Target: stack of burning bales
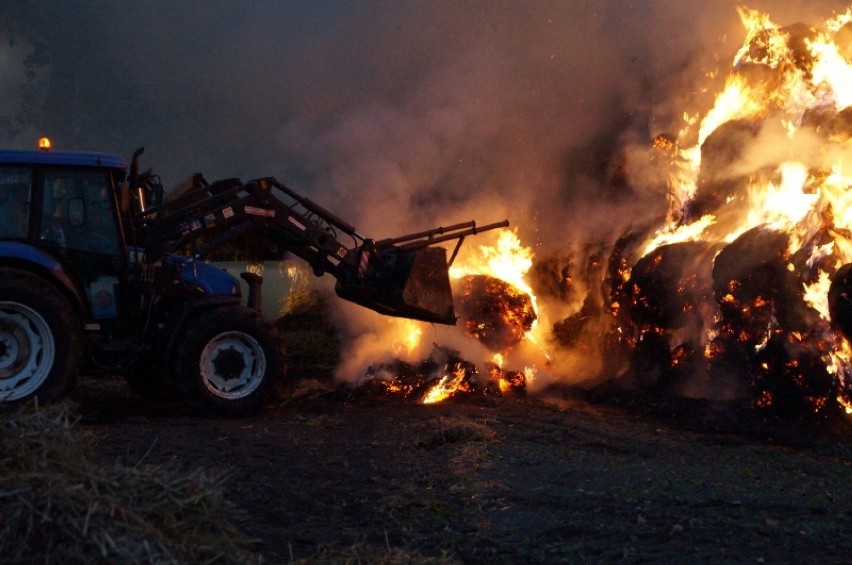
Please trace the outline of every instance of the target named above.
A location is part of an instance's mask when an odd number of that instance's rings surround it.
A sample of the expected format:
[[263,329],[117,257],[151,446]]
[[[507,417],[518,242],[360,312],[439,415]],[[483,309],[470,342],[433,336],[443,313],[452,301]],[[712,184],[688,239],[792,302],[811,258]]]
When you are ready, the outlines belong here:
[[[826,201],[824,184],[837,169],[825,156],[842,155],[852,141],[852,107],[838,108],[828,101],[796,113],[780,98],[718,125],[700,144],[700,168],[688,198],[676,213],[669,233],[692,231],[701,235],[640,247],[641,238],[627,237],[614,252],[604,290],[610,301],[611,327],[627,339],[632,350],[631,371],[662,388],[686,395],[734,398],[752,395],[754,406],[773,415],[798,418],[835,413],[852,397],[852,387],[836,354],[852,335],[852,266],[838,267],[851,259],[842,253],[852,236],[837,205]],[[791,73],[803,81],[812,80],[816,62],[811,46],[819,35],[816,29],[799,24],[779,29],[768,27],[756,32],[740,55],[733,76],[754,97],[784,89]],[[783,186],[791,180],[799,182],[801,202],[810,204],[797,221],[785,225],[755,211],[755,189]],[[848,65],[852,63],[852,23],[833,32]],[[826,276],[835,282],[816,299],[807,292]],[[831,319],[815,308],[820,299],[828,302]],[[560,323],[562,329],[578,322],[575,316]],[[623,258],[631,255],[636,258],[627,270]],[[811,93],[816,97],[826,88],[822,84]]]
[[[852,182],[852,155],[852,91],[852,84],[837,84],[825,69],[828,63],[843,66],[842,76],[852,76],[852,11],[826,22],[825,31],[801,24],[779,28],[758,12],[740,9],[749,36],[714,107],[700,120],[690,121],[679,139],[660,135],[649,150],[655,163],[665,163],[671,195],[667,225],[653,233],[635,228],[613,245],[589,246],[571,259],[538,259],[531,273],[533,296],[491,275],[467,276],[456,282],[457,305],[465,331],[497,354],[511,349],[527,337],[536,322],[535,297],[564,304],[583,304],[577,311],[553,324],[548,345],[601,359],[601,377],[624,376],[623,382],[685,396],[725,400],[750,399],[753,406],[774,418],[820,418],[852,408],[852,309],[852,213],[852,201],[842,201]],[[385,389],[401,386],[402,394],[418,396],[436,379],[456,381],[467,392],[508,373],[490,367],[483,378],[473,366],[445,354],[423,366],[373,368],[393,377],[380,379]]]

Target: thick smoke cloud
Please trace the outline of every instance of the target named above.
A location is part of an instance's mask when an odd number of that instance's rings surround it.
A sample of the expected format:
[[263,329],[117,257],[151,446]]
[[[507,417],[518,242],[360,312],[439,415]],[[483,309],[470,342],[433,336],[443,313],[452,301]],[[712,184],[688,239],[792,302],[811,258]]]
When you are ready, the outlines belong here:
[[[677,131],[683,113],[706,103],[706,73],[725,69],[743,36],[733,0],[644,0],[419,2],[415,1],[309,2],[200,0],[177,2],[39,2],[8,0],[0,24],[0,130],[9,146],[32,147],[38,135],[51,135],[59,148],[112,151],[129,156],[137,146],[146,146],[145,159],[169,186],[200,170],[210,178],[275,176],[330,208],[368,234],[379,238],[470,219],[487,222],[508,218],[537,253],[557,252],[587,242],[612,240],[626,229],[655,222],[667,211],[665,188],[645,165],[648,141],[657,134]],[[820,20],[847,6],[825,0],[779,3],[763,0],[748,6],[769,12],[778,24]]]
[[[371,219],[377,196],[404,207],[435,201],[436,205],[422,220],[428,222],[479,195],[507,197],[502,209],[524,214],[515,222],[566,223],[559,206],[541,206],[541,200],[581,202],[599,191],[602,165],[622,134],[632,130],[641,138],[673,127],[682,110],[671,104],[671,92],[688,93],[717,57],[727,57],[739,39],[734,2],[666,1],[514,2],[232,2],[218,1],[156,2],[12,2],[4,7],[0,61],[3,118],[13,116],[27,105],[24,130],[6,143],[30,147],[38,134],[52,134],[60,147],[117,151],[128,156],[139,144],[147,147],[146,157],[170,186],[191,172],[202,171],[211,177],[277,175],[321,196],[331,205],[343,199],[360,221],[386,226],[387,214]],[[842,8],[824,1],[771,9],[781,22]],[[38,53],[29,70],[37,76],[26,81],[23,60]],[[595,228],[581,224],[581,234]]]
[[[620,83],[632,43],[647,43],[649,30],[621,32],[633,14],[616,15],[625,9],[623,2],[576,7],[538,4],[515,8],[509,3],[309,3],[255,2],[249,5],[215,2],[89,2],[13,3],[3,19],[4,36],[16,46],[4,49],[4,56],[18,61],[27,54],[27,38],[39,42],[49,54],[50,66],[43,71],[48,97],[34,126],[42,130],[59,129],[68,145],[114,143],[128,146],[143,142],[163,156],[158,165],[180,173],[186,167],[209,165],[227,175],[235,164],[246,169],[257,165],[260,155],[277,157],[289,148],[271,146],[269,134],[297,119],[328,128],[351,112],[374,106],[399,109],[423,91],[423,98],[450,87],[439,99],[450,105],[458,95],[485,103],[506,99],[513,91],[528,92],[527,104],[547,113],[537,120],[557,127],[568,120],[551,120],[610,95],[607,85]],[[7,91],[20,75],[19,71],[2,81]],[[575,117],[591,113],[574,111]],[[219,157],[231,155],[220,165]]]

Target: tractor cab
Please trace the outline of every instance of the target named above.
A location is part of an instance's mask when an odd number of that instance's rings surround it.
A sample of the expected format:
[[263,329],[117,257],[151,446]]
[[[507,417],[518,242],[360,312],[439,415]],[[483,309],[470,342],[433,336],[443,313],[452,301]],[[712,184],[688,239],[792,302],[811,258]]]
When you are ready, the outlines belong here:
[[119,316],[117,289],[126,265],[125,243],[120,221],[116,213],[118,188],[127,176],[124,160],[112,154],[56,151],[2,150],[0,154],[0,245],[5,248],[2,255],[36,262],[53,271],[65,271],[84,288],[76,288],[87,305],[87,321],[108,320]]

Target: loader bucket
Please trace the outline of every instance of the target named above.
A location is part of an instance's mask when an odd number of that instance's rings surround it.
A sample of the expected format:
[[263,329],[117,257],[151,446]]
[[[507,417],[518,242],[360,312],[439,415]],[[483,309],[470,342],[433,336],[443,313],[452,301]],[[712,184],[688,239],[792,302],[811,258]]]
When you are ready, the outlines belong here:
[[454,325],[456,320],[445,249],[441,247],[427,247],[419,249],[405,251],[396,250],[381,257],[390,267],[365,278],[338,279],[335,290],[339,297],[366,307],[382,314],[443,324]]

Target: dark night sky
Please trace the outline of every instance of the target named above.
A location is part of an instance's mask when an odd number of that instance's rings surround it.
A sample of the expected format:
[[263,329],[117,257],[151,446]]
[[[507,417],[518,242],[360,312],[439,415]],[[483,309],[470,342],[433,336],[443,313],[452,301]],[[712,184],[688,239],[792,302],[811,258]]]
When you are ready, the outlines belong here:
[[[167,188],[197,170],[211,178],[277,176],[378,237],[474,218],[483,223],[508,218],[538,244],[551,245],[583,237],[609,237],[613,222],[581,212],[600,194],[614,150],[676,128],[682,112],[701,100],[695,96],[706,72],[726,65],[744,36],[732,0],[441,1],[157,1],[52,1],[4,0],[0,24],[0,119],[28,111],[21,131],[5,140],[6,147],[32,147],[39,135],[50,135],[58,148],[112,151],[128,157],[137,146],[146,146],[145,164],[161,174]],[[748,6],[769,11],[776,23],[819,22],[846,5],[822,0],[780,2],[760,0]],[[609,201],[632,208],[627,216],[611,208],[601,212],[607,217],[635,217],[664,201],[655,186],[610,195]],[[27,81],[23,59],[34,54],[44,56]]]

